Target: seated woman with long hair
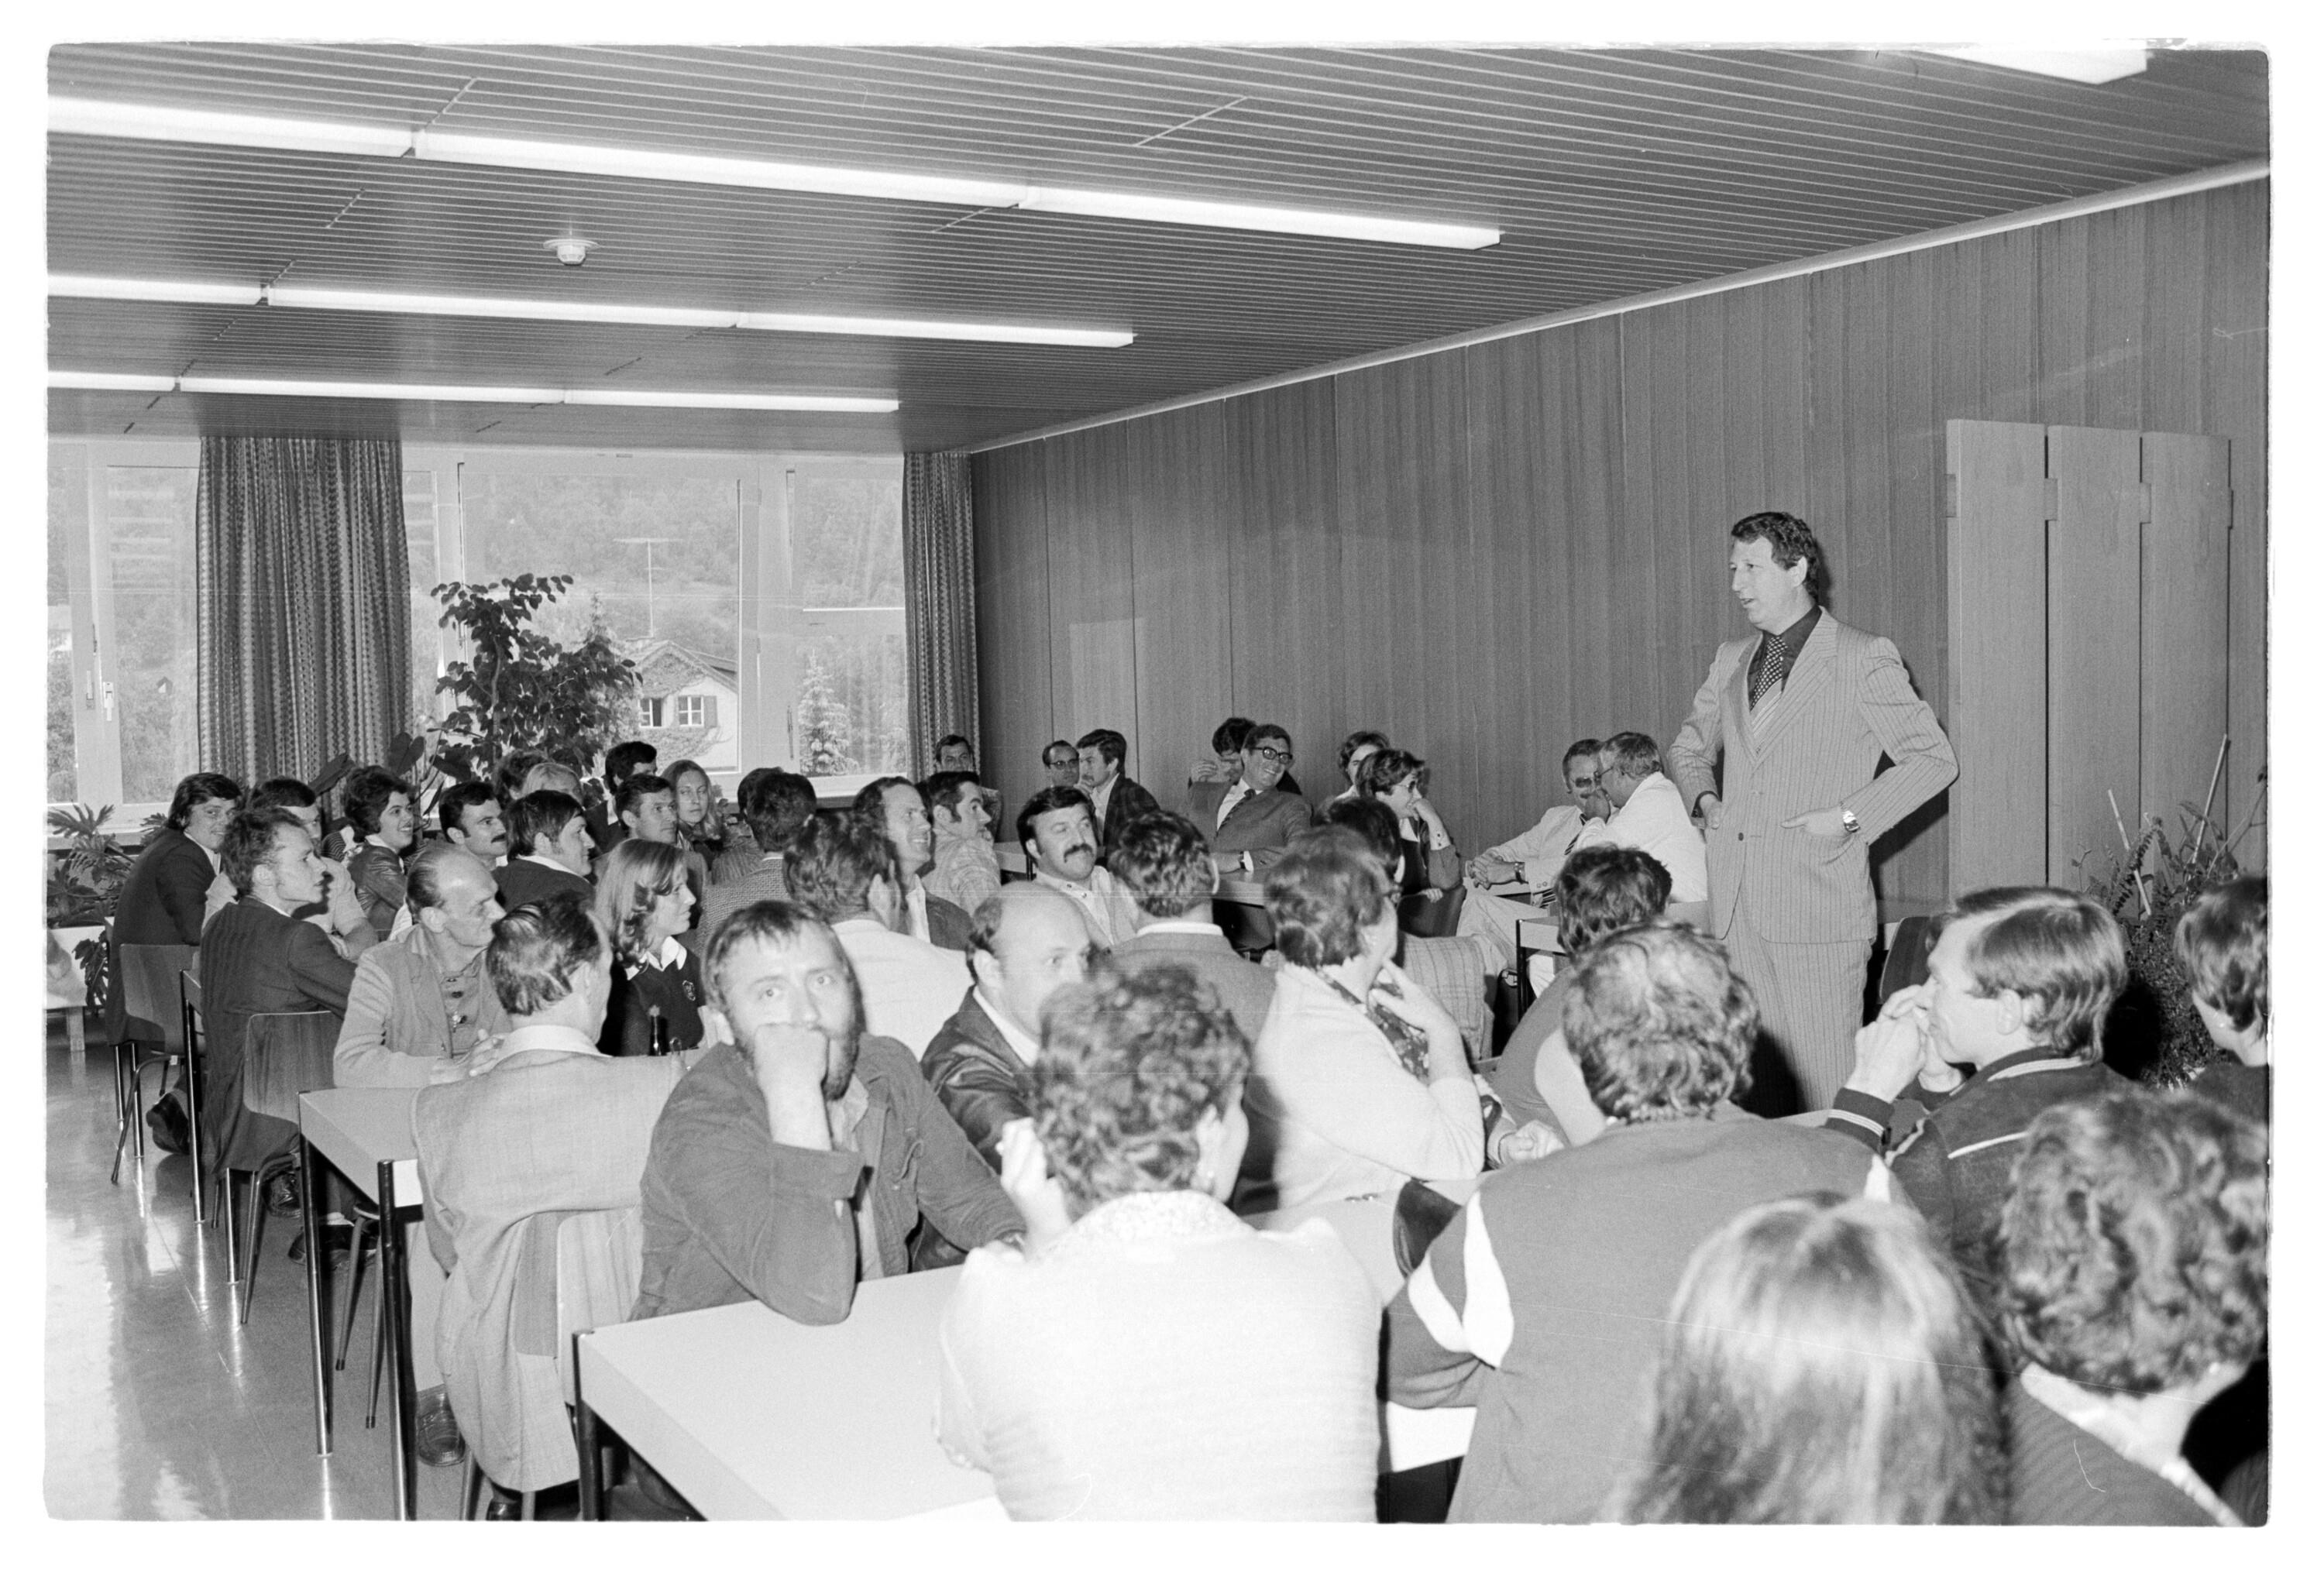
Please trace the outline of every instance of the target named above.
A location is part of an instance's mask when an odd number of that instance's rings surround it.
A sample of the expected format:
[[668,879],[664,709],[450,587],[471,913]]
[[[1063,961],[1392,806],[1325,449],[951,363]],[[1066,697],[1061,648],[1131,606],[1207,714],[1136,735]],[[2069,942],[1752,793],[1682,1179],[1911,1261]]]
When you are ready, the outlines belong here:
[[697,956],[675,937],[687,928],[696,899],[684,852],[670,843],[633,838],[615,847],[597,884],[594,910],[614,950],[614,980],[598,1047],[609,1055],[632,1055],[670,1053],[698,1047],[705,1037],[699,1011],[704,1000]]
[[940,1440],[958,1460],[991,1470],[1001,1505],[1015,1518],[1371,1521],[1377,1448],[1378,1297],[1351,1254],[1318,1221],[1280,1234],[1255,1231],[1222,1206],[1246,1137],[1240,1102],[1250,1047],[1214,993],[1178,964],[1162,964],[1060,988],[1044,1008],[1042,1045],[1028,1078],[1031,1115],[1002,1132],[1002,1182],[1028,1220],[1026,1251],[990,1247],[972,1252],[942,1321]]
[[1964,1523],[2000,1519],[1997,1385],[1985,1361],[1980,1321],[1946,1255],[1908,1209],[1821,1192],[1748,1209],[1695,1250],[1672,1306],[1653,1386],[1650,1447],[1644,1463],[1609,1504],[1608,1515],[1626,1522],[1707,1523]]

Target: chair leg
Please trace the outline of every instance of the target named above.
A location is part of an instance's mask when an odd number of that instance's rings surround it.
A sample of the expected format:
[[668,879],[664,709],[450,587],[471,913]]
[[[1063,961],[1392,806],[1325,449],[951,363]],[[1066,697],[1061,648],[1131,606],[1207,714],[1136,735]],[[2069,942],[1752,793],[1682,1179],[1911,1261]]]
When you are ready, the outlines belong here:
[[225,1226],[229,1293],[230,1298],[239,1286],[242,1236],[236,1203],[237,1177],[242,1173],[223,1168],[218,1171],[218,1182],[214,1184],[211,1197],[223,1204],[221,1218]]
[[484,1482],[483,1471],[471,1449],[464,1459],[463,1495],[459,1518],[464,1521],[476,1520],[479,1502]]
[[383,1279],[379,1283],[380,1290],[374,1296],[373,1355],[370,1394],[365,1421],[366,1429],[374,1428],[384,1361],[385,1318],[384,1309],[386,1284]]
[[[239,1323],[247,1324],[265,1223],[268,1218],[263,1201],[265,1191],[275,1174],[263,1169],[248,1173],[250,1183],[245,1236],[246,1247],[240,1295]],[[315,1257],[316,1250],[309,1248],[307,1256]]]
[[371,1232],[370,1222],[360,1218],[356,1219],[353,1240],[345,1311],[335,1363],[335,1369],[343,1372],[361,1295],[365,1242]]
[[535,1520],[536,1492],[529,1489],[521,1494],[520,1521],[530,1522]]
[[109,1182],[117,1185],[123,1156],[134,1138],[137,1146],[137,1157],[142,1164],[142,1118],[131,1100],[135,1085],[134,1050],[117,1043],[114,1047],[114,1079],[117,1113],[116,1144]]

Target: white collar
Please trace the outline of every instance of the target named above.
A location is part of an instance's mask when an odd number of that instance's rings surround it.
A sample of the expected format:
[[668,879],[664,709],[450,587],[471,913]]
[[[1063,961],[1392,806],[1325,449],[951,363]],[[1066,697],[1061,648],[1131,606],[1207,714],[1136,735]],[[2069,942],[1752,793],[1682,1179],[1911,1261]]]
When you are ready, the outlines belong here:
[[1142,925],[1136,933],[1139,936],[1160,934],[1174,934],[1223,936],[1223,930],[1213,923],[1186,920],[1160,920]]
[[1093,867],[1088,881],[1076,882],[1036,868],[1032,876],[1034,880],[1075,898],[1095,896],[1104,881],[1101,879],[1108,873],[1102,863]]
[[503,1036],[500,1048],[503,1056],[531,1050],[557,1050],[579,1054],[600,1054],[595,1040],[562,1023],[520,1024]]
[[1040,1046],[1038,1041],[1023,1035],[984,993],[981,983],[973,991],[973,999],[1007,1041],[1013,1051],[1026,1065],[1030,1066],[1040,1054]]
[[674,969],[683,964],[687,957],[686,948],[675,936],[666,937],[657,950],[643,956],[641,962],[665,970]]

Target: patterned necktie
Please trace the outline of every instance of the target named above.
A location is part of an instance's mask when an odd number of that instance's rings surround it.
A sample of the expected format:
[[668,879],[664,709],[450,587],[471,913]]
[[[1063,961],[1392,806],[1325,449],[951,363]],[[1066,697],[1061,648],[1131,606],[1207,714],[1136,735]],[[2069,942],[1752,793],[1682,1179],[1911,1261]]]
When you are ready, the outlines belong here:
[[1749,697],[1751,706],[1756,709],[1763,696],[1780,678],[1780,667],[1787,650],[1784,637],[1779,633],[1764,637],[1750,682]]

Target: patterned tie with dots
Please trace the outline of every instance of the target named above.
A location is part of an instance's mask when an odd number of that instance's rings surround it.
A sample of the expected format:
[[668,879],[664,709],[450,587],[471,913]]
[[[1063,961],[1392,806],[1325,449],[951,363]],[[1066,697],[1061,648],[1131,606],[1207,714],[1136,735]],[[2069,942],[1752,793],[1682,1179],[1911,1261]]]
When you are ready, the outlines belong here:
[[1750,705],[1756,709],[1763,696],[1779,679],[1781,664],[1786,652],[1785,640],[1782,635],[1769,635],[1763,640],[1758,659],[1754,668],[1749,689]]

